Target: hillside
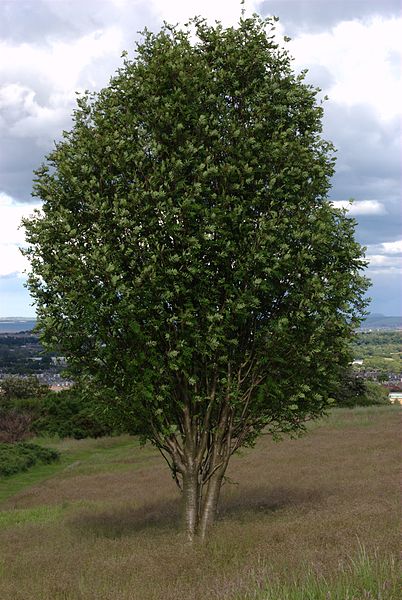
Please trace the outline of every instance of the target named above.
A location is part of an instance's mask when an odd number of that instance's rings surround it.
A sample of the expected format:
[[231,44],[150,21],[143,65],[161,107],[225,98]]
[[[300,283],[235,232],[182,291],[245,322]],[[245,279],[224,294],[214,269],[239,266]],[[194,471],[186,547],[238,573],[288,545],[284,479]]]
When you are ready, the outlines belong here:
[[375,314],[373,313],[368,316],[362,324],[361,327],[362,330],[369,329],[386,329],[391,330],[402,329],[402,316],[385,316],[381,314]]
[[224,490],[219,522],[206,546],[190,548],[180,530],[178,493],[163,461],[151,446],[140,447],[135,438],[123,437],[75,441],[47,441],[62,453],[60,464],[35,467],[29,472],[0,481],[0,553],[1,559],[0,598],[27,600],[202,600],[323,600],[368,599],[395,600],[398,596],[397,580],[399,469],[399,414],[395,407],[374,407],[366,409],[336,409],[327,420],[313,424],[305,437],[276,443],[264,435],[253,449],[247,449],[234,458]]

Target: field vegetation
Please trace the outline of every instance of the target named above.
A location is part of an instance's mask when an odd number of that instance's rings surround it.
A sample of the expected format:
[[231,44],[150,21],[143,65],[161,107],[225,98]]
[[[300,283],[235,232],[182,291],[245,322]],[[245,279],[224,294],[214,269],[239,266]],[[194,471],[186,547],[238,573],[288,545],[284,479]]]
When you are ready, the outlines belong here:
[[208,543],[189,547],[179,526],[179,501],[175,486],[153,446],[140,447],[136,438],[128,436],[90,440],[40,440],[41,446],[50,446],[62,453],[58,464],[35,466],[28,472],[0,479],[0,597],[21,600],[194,600],[206,598],[228,600],[392,600],[398,598],[396,557],[398,542],[397,512],[398,462],[398,407],[334,409],[328,418],[311,424],[309,435],[276,443],[268,436],[262,436],[254,450],[244,450],[232,460],[228,473],[230,479],[224,487],[219,518]]
[[361,332],[357,335],[352,347],[355,359],[363,359],[363,365],[355,365],[355,371],[363,371],[369,369],[373,369],[380,370],[385,375],[391,372],[399,374],[402,374],[402,332],[400,331],[383,331]]

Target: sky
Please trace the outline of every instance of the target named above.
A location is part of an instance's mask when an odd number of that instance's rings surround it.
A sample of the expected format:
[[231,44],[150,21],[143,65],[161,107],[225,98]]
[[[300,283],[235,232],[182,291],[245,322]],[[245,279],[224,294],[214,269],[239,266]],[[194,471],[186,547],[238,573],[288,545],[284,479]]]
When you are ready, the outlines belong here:
[[[0,317],[35,316],[35,310],[24,283],[28,266],[18,249],[24,244],[24,233],[19,227],[22,216],[27,216],[41,205],[31,195],[33,172],[60,137],[63,130],[69,130],[77,92],[102,89],[122,62],[122,50],[132,52],[140,31],[146,28],[158,32],[164,20],[176,24],[185,23],[191,16],[200,15],[212,23],[217,19],[227,26],[237,24],[240,14],[240,0],[0,0]],[[246,14],[277,15],[280,19],[277,29],[278,37],[291,36],[291,41],[285,45],[292,56],[295,72],[308,68],[307,79],[330,98],[325,104],[323,137],[332,141],[337,149],[337,165],[329,198],[338,206],[345,206],[357,221],[357,240],[366,246],[369,265],[367,272],[373,283],[369,293],[372,299],[370,312],[388,315],[402,315],[401,144],[402,85],[401,80],[401,48],[402,14],[399,0],[246,0]]]

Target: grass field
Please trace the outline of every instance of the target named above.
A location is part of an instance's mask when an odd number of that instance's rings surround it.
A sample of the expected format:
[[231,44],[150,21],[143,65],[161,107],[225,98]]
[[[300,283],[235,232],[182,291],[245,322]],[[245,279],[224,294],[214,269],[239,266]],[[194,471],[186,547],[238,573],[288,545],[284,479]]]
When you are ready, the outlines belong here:
[[262,437],[254,450],[245,450],[233,460],[229,475],[235,483],[225,485],[219,520],[206,546],[190,548],[179,529],[179,499],[174,485],[164,464],[152,447],[140,448],[136,440],[128,437],[62,442],[41,441],[62,451],[62,459],[58,465],[39,466],[26,473],[0,480],[0,600],[344,600],[399,600],[397,576],[398,525],[399,411],[396,407],[374,407],[350,410],[335,409],[328,419],[312,424],[308,436],[275,444],[267,437]]

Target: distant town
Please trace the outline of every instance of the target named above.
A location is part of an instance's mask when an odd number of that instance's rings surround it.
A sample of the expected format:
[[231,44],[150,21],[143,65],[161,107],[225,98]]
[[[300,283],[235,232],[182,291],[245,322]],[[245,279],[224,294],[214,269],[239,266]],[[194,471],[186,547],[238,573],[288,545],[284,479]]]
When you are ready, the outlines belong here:
[[40,344],[39,335],[32,331],[35,325],[35,321],[31,319],[4,319],[0,320],[0,380],[9,376],[15,376],[24,377],[35,376],[44,384],[56,391],[72,386],[72,381],[63,377],[66,367],[66,362],[65,358],[55,353],[46,352]]

